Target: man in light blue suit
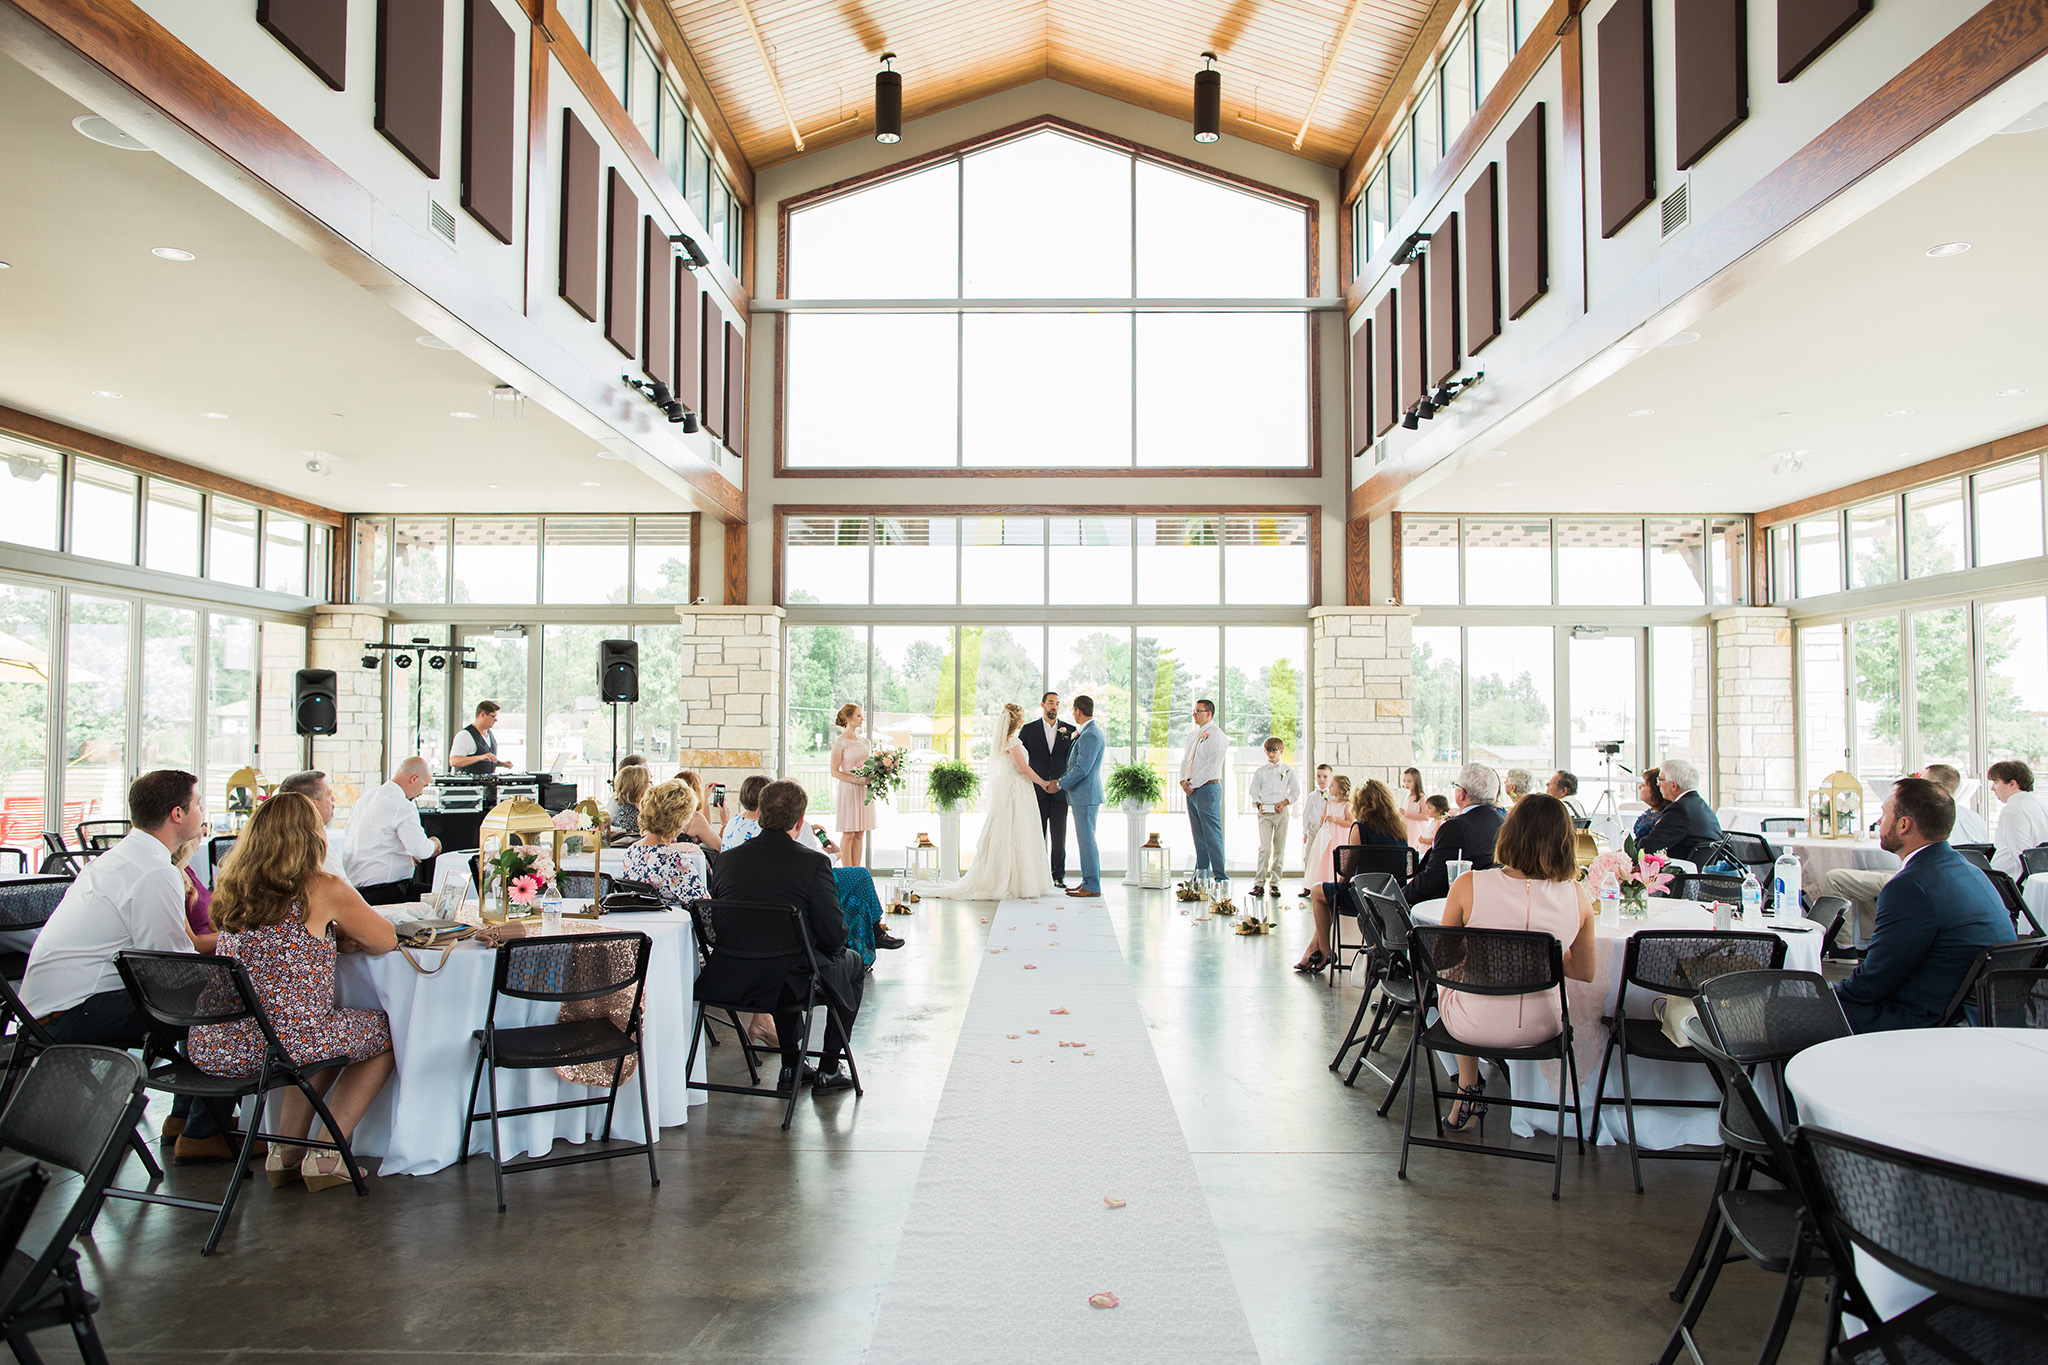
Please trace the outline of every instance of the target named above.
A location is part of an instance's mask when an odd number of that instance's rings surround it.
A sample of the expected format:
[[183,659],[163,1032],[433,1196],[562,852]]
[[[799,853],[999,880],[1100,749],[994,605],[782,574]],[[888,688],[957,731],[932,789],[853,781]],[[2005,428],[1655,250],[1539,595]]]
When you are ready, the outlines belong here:
[[1070,705],[1077,730],[1073,738],[1067,767],[1055,788],[1066,792],[1079,850],[1082,880],[1080,886],[1066,892],[1072,898],[1097,898],[1101,896],[1099,858],[1094,821],[1105,796],[1100,771],[1105,751],[1105,740],[1101,729],[1092,722],[1093,699],[1086,695],[1076,695]]

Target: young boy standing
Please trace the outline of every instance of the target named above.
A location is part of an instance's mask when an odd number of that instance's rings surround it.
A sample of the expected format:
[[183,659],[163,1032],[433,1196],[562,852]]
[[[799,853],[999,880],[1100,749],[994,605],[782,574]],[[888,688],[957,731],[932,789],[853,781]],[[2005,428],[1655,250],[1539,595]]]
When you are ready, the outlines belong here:
[[1259,830],[1259,857],[1252,897],[1263,897],[1269,881],[1274,895],[1278,896],[1284,865],[1284,840],[1289,821],[1289,807],[1300,799],[1299,783],[1293,769],[1280,761],[1284,747],[1281,739],[1273,737],[1264,741],[1266,764],[1254,770],[1248,785],[1248,795],[1256,810]]
[[[1328,798],[1328,789],[1335,770],[1329,764],[1319,764],[1315,770],[1315,788],[1302,800],[1302,811],[1304,850],[1304,866],[1306,871],[1308,849],[1321,822]],[[1305,883],[1299,894],[1304,898],[1311,896],[1313,888]]]

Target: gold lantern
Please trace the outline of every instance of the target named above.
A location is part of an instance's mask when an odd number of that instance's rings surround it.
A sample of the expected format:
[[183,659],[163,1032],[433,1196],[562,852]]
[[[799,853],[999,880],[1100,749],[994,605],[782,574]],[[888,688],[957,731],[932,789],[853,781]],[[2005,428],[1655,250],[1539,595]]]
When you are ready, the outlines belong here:
[[940,881],[939,850],[932,842],[927,833],[921,832],[917,836],[917,845],[907,851],[906,878],[911,881],[922,881],[935,882]]
[[1852,839],[1860,836],[1864,818],[1865,792],[1863,785],[1854,775],[1842,770],[1830,774],[1808,795],[1808,831],[1813,838]]
[[[539,846],[544,835],[554,836],[554,853],[560,853],[560,832],[555,830],[551,814],[536,802],[524,797],[516,797],[498,804],[482,820],[479,831],[480,866],[486,867],[501,852],[514,845]],[[501,882],[495,902],[487,893],[480,902],[480,915],[488,923],[498,923],[510,918],[522,918],[533,912],[527,907],[514,907]]]
[[232,774],[227,781],[225,796],[225,810],[232,828],[236,833],[253,816],[257,802],[257,794],[261,781],[259,772],[254,767],[243,767]]
[[1140,860],[1140,887],[1144,889],[1167,889],[1171,883],[1171,852],[1161,845],[1159,832],[1152,832],[1147,843],[1137,850]]

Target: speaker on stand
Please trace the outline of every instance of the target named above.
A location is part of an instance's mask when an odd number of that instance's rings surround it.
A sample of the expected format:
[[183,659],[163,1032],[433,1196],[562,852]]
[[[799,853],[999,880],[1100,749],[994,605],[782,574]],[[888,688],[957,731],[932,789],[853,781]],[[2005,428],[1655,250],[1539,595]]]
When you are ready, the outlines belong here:
[[318,669],[300,669],[294,675],[294,719],[296,733],[304,738],[302,766],[311,768],[311,737],[317,735],[333,735],[338,731],[337,674],[334,670]]
[[618,707],[620,703],[637,703],[639,692],[637,643],[631,640],[609,639],[600,642],[598,665],[598,681],[601,701],[612,707],[612,754],[611,775],[616,775],[618,768]]

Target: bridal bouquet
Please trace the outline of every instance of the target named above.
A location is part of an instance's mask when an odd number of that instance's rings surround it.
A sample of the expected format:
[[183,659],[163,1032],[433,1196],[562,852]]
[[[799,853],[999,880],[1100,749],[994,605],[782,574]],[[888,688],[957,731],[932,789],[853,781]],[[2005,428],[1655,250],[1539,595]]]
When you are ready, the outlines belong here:
[[885,801],[906,775],[906,757],[903,749],[885,748],[875,751],[864,763],[854,770],[856,776],[868,779],[869,785],[866,791],[866,799],[869,805]]
[[1632,836],[1625,839],[1622,851],[1609,851],[1596,856],[1587,867],[1584,876],[1587,883],[1596,893],[1610,885],[1618,888],[1623,906],[1633,914],[1645,913],[1647,897],[1664,892],[1672,882],[1672,874],[1664,870],[1669,861],[1657,854],[1642,854]]

